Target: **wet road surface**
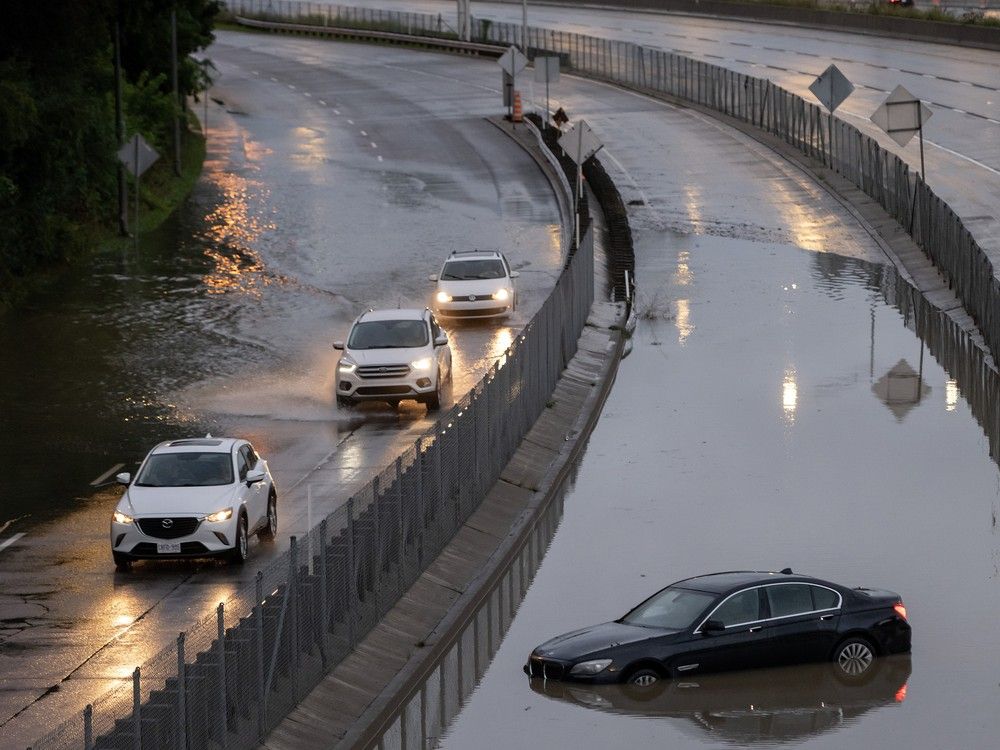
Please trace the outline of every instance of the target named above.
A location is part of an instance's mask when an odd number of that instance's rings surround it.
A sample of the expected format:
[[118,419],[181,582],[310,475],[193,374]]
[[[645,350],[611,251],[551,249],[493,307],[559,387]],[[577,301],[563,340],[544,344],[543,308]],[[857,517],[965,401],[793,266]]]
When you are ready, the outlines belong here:
[[[0,482],[0,733],[3,746],[24,746],[109,687],[206,614],[286,548],[288,536],[311,528],[432,424],[423,407],[408,402],[397,412],[375,404],[341,412],[332,402],[333,339],[344,338],[351,319],[366,307],[423,306],[429,302],[431,274],[452,249],[501,248],[519,271],[519,312],[504,324],[450,326],[456,371],[453,396],[460,397],[509,345],[517,328],[537,310],[561,268],[561,216],[550,185],[536,163],[483,117],[499,110],[490,62],[461,60],[473,81],[452,74],[457,57],[223,32],[209,53],[220,70],[209,115],[210,151],[203,178],[188,204],[167,225],[142,241],[139,255],[98,255],[83,272],[57,276],[24,307],[0,319],[0,348],[24,356],[0,373],[0,447],[7,470]],[[250,563],[241,571],[210,563],[139,564],[131,574],[116,575],[111,564],[106,530],[121,488],[88,485],[118,463],[130,470],[158,440],[207,432],[247,436],[268,460],[280,493],[280,543],[252,546]]]
[[[993,748],[1000,728],[1000,635],[990,624],[1000,608],[1000,481],[980,419],[983,406],[967,400],[979,372],[954,359],[947,370],[913,332],[913,314],[895,301],[915,299],[837,203],[807,179],[724,128],[713,128],[698,115],[580,86],[562,96],[604,139],[611,172],[627,200],[644,199],[630,214],[637,252],[638,331],[566,497],[563,519],[520,610],[483,679],[441,743],[446,748],[775,746],[921,748]],[[618,617],[647,596],[676,579],[718,570],[785,568],[853,586],[883,587],[902,593],[914,629],[912,658],[887,660],[871,684],[850,692],[817,667],[714,677],[690,676],[641,706],[621,688],[571,688],[530,683],[521,670],[530,650],[553,635]],[[995,418],[995,402],[985,411],[988,426]]]
[[[832,62],[857,86],[854,92],[836,113],[919,170],[919,146],[916,137],[902,150],[868,119],[898,83],[930,105],[934,115],[925,128],[927,183],[954,208],[997,266],[1000,262],[1000,218],[996,212],[1000,197],[1000,81],[996,74],[1000,52],[815,29],[703,17],[569,7],[529,6],[529,25],[642,44],[769,80],[811,102],[816,101],[807,88]],[[436,0],[379,0],[370,6],[442,14],[445,19],[454,19],[455,3]],[[521,4],[475,3],[474,17],[521,24]],[[563,84],[552,87],[552,107],[565,106]]]

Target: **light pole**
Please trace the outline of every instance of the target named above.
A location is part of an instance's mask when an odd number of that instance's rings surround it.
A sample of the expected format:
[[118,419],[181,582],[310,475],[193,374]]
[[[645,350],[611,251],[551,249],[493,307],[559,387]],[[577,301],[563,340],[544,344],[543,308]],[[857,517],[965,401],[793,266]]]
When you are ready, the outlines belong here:
[[527,13],[527,0],[522,0],[522,50],[528,57],[528,47],[527,38],[528,34]]

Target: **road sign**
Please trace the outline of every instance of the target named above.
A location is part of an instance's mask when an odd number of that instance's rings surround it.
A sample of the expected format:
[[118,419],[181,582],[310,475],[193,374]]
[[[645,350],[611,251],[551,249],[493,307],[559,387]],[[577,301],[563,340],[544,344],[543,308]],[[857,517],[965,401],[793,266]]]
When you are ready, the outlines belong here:
[[145,141],[140,134],[135,134],[117,153],[118,159],[123,163],[128,171],[134,176],[140,176],[159,158],[159,154]]
[[536,57],[533,62],[534,64],[534,78],[535,82],[551,84],[558,83],[560,71],[560,58],[557,56],[547,56],[545,57]]
[[916,97],[905,89],[902,85],[898,85],[881,105],[876,110],[871,116],[871,121],[881,128],[896,142],[901,146],[905,146],[930,118],[934,113]]
[[836,65],[831,64],[809,87],[814,96],[832,113],[853,92],[855,87],[843,74]]
[[527,57],[514,47],[512,46],[496,61],[511,77],[515,77],[528,65],[528,61]]
[[560,144],[564,150],[577,165],[581,165],[603,147],[602,143],[587,123],[581,119],[575,123],[559,137]]

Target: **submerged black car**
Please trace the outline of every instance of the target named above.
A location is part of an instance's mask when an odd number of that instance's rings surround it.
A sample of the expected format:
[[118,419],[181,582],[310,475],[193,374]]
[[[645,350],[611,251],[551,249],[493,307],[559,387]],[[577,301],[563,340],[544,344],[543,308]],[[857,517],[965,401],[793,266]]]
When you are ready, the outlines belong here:
[[876,656],[910,652],[911,630],[901,598],[893,592],[861,588],[851,589],[811,577],[795,575],[787,568],[782,573],[745,571],[717,573],[681,580],[656,593],[620,619],[561,635],[540,645],[531,654],[524,670],[531,677],[599,683],[624,682],[642,686],[680,675],[832,660],[847,678],[863,679]]

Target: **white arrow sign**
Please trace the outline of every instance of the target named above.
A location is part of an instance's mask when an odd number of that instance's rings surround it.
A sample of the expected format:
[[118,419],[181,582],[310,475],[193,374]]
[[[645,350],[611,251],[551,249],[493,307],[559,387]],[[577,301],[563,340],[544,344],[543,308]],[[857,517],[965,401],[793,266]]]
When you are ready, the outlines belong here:
[[881,128],[896,142],[901,146],[905,146],[930,118],[934,113],[916,97],[905,89],[902,85],[898,85],[887,98],[876,110],[871,116],[871,121]]
[[561,135],[559,141],[564,150],[577,165],[581,165],[603,147],[602,143],[587,123],[582,118]]
[[832,114],[843,101],[848,98],[855,88],[852,84],[835,65],[831,64],[808,88],[815,96]]
[[511,77],[516,77],[528,64],[528,59],[518,50],[512,46],[496,61]]

